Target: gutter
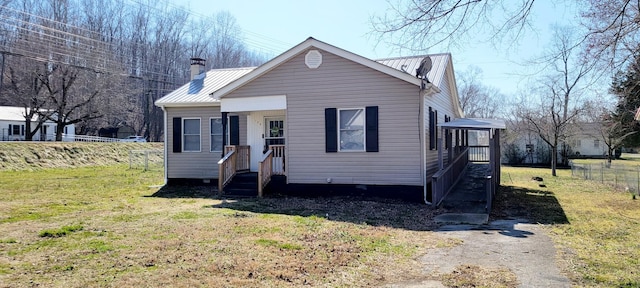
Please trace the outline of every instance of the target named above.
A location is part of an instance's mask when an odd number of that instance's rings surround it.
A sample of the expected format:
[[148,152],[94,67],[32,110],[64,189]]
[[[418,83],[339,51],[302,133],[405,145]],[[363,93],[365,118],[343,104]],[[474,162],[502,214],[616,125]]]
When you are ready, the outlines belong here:
[[427,200],[427,186],[426,173],[427,175],[426,169],[427,159],[425,130],[426,125],[424,112],[425,100],[426,96],[420,88],[419,95],[419,101],[420,105],[419,110],[419,115],[422,125],[420,125],[420,129],[419,133],[421,154],[422,160],[422,165],[421,169],[422,173],[423,193],[423,199],[424,203],[431,206],[433,204]]
[[164,160],[164,181],[163,186],[166,186],[168,183],[168,149],[167,145],[168,141],[167,130],[167,112],[164,106],[160,106],[163,111],[163,115],[164,121],[163,126],[164,124],[164,146],[164,150],[163,154]]

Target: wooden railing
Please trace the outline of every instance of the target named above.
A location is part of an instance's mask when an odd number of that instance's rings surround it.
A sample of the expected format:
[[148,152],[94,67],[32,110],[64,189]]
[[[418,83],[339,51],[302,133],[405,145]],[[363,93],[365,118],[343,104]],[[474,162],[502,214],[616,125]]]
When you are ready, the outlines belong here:
[[443,169],[435,173],[432,177],[432,204],[437,207],[440,203],[460,179],[469,161],[469,149],[465,149],[459,154],[456,157],[452,162]]
[[222,193],[225,187],[232,179],[235,175],[237,170],[236,167],[237,167],[236,162],[237,154],[235,149],[233,149],[228,152],[225,155],[218,163],[219,168],[218,187],[218,193]]
[[495,188],[495,184],[493,175],[490,175],[485,177],[486,198],[486,204],[485,209],[487,213],[491,213],[492,204]]
[[258,193],[259,197],[262,197],[264,189],[269,183],[273,175],[285,175],[285,145],[269,145],[269,150],[264,154],[259,162],[258,169]]
[[285,175],[285,145],[270,145],[269,150],[273,151],[272,167],[273,175]]
[[235,150],[237,154],[236,159],[236,171],[250,170],[250,146],[246,145],[228,145],[226,146],[225,147],[225,154],[226,154],[232,150]]
[[262,157],[258,164],[258,196],[262,198],[264,189],[271,180],[271,176],[273,175],[272,162],[273,164],[273,154],[274,156],[273,150],[268,150]]
[[490,146],[469,146],[469,161],[474,162],[490,162]]

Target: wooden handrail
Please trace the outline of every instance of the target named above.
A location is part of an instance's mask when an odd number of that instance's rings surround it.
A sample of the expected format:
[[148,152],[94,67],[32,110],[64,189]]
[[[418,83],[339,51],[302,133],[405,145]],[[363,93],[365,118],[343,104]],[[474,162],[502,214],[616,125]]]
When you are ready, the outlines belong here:
[[250,146],[246,145],[229,145],[225,146],[225,153],[227,153],[232,150],[235,150],[237,154],[236,159],[236,165],[237,171],[248,170],[250,169]]
[[463,172],[466,168],[469,161],[469,154],[468,156],[469,149],[467,148],[457,155],[455,159],[444,168],[436,173],[432,176],[432,202],[434,206],[438,206],[455,185],[460,179]]
[[235,175],[237,170],[236,167],[236,156],[237,154],[235,149],[228,151],[222,159],[218,161],[219,170],[218,185],[218,189],[219,193],[223,192],[224,188],[231,180]]
[[264,154],[258,164],[258,196],[261,197],[263,196],[264,189],[270,181],[273,174],[273,168],[272,166],[273,162],[273,158],[274,152],[270,149]]

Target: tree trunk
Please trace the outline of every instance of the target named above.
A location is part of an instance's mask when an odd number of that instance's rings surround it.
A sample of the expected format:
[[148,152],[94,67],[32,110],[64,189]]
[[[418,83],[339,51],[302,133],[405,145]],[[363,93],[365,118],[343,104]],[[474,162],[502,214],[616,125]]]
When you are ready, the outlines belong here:
[[35,130],[32,134],[31,125],[31,121],[27,120],[25,122],[25,141],[32,141],[33,139],[33,135],[35,134]]
[[55,141],[59,142],[62,141],[63,137],[64,127],[65,127],[64,122],[60,119],[56,121],[56,132]]
[[553,146],[555,147],[552,147],[552,155],[551,162],[552,176],[557,176],[556,172],[557,160],[557,146]]

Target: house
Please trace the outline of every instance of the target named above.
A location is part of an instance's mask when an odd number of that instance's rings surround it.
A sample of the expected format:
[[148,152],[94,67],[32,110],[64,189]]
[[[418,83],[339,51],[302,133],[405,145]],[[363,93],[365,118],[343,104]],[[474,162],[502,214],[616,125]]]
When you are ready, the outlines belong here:
[[[558,163],[566,163],[566,160],[574,158],[606,158],[609,149],[604,141],[603,129],[600,123],[588,122],[578,122],[572,124],[567,128],[566,135],[562,141],[558,144]],[[510,140],[505,142],[504,156],[503,161],[507,164],[543,164],[547,165],[551,163],[551,148],[538,134],[528,131],[523,131],[513,134]]]
[[[23,107],[0,106],[0,141],[24,141],[26,138],[26,121],[25,116],[28,111]],[[45,120],[40,128],[36,132],[32,138],[33,141],[55,141],[56,122],[49,120]],[[64,141],[72,141],[75,134],[75,126],[71,124],[66,126],[64,130],[66,135],[65,139],[72,139]],[[35,129],[39,120],[37,115],[35,115],[31,122],[31,129]]]
[[577,123],[573,125],[572,134],[566,142],[567,142],[569,149],[567,152],[569,158],[577,157],[596,158],[603,158],[607,156],[608,150],[606,143],[604,141],[602,124],[596,123],[582,122],[584,123]]
[[[451,55],[445,54],[372,60],[309,37],[304,41],[259,67],[204,70],[204,59],[192,58],[190,82],[155,102],[165,113],[165,176],[168,183],[175,179],[197,179],[217,181],[221,190],[242,169],[258,173],[259,191],[273,174],[282,174],[288,187],[351,186],[361,189],[391,188],[426,195],[431,188],[432,176],[448,163],[464,142],[464,133],[454,133],[448,128],[438,132],[440,124],[463,117],[459,103]],[[424,71],[427,76],[415,77],[418,67]],[[437,143],[447,133],[446,143]]]

